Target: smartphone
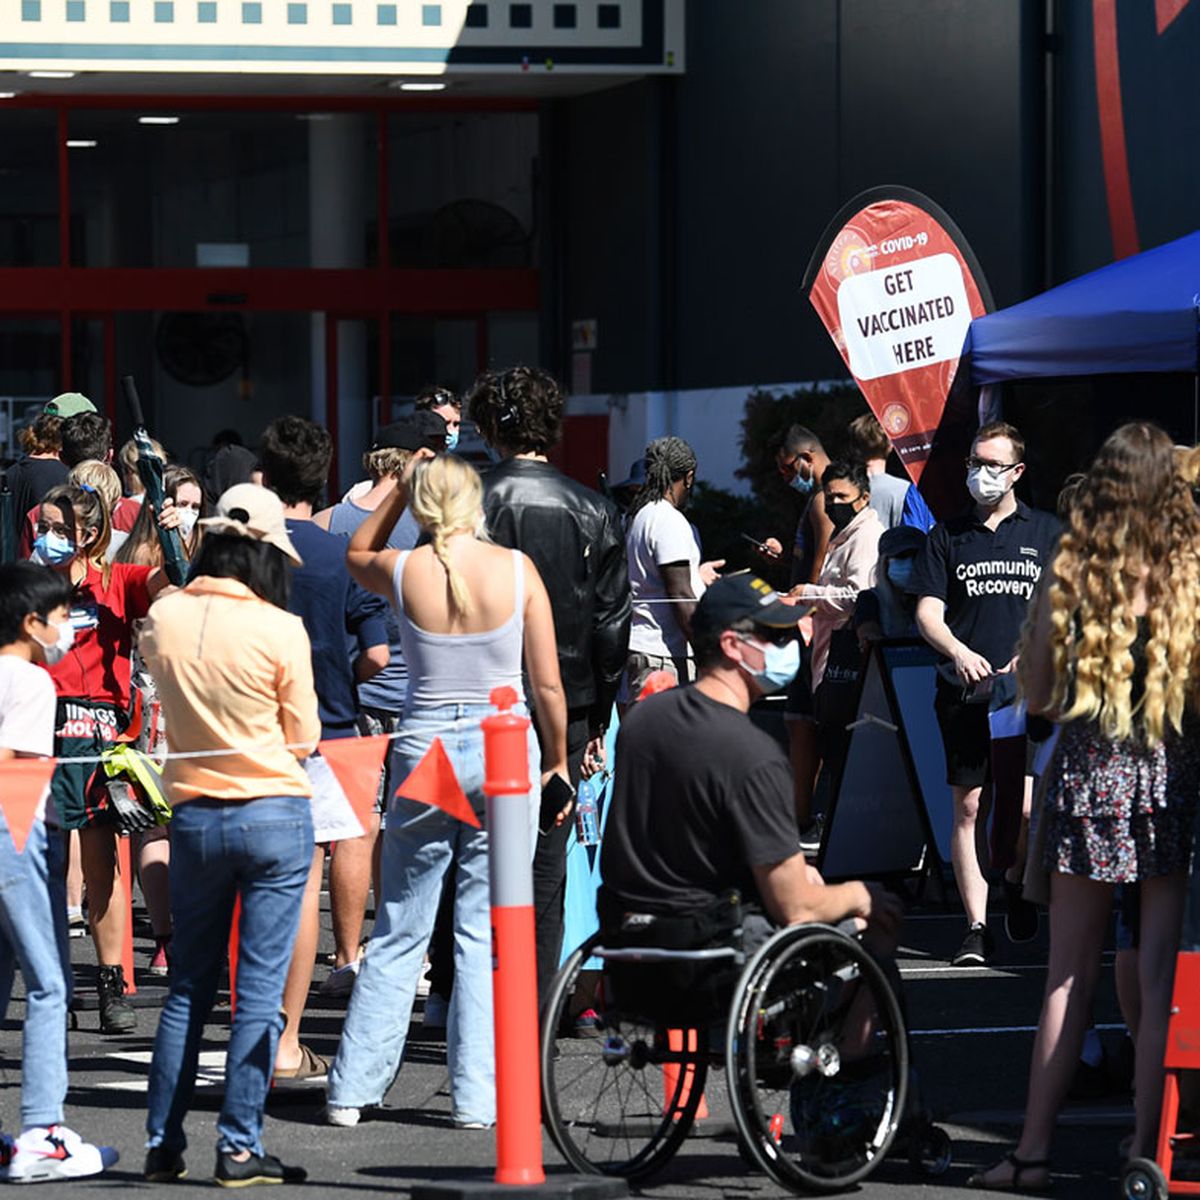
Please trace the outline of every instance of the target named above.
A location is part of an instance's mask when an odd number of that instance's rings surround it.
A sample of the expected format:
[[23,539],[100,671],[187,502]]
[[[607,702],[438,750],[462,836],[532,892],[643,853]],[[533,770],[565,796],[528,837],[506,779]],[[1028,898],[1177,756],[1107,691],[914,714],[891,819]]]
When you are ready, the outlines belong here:
[[539,816],[539,831],[546,835],[554,826],[556,817],[575,797],[574,789],[560,775],[552,774],[542,789]]
[[779,554],[770,548],[764,543],[743,532],[740,535],[741,538],[752,545],[756,550],[770,558],[778,558]]

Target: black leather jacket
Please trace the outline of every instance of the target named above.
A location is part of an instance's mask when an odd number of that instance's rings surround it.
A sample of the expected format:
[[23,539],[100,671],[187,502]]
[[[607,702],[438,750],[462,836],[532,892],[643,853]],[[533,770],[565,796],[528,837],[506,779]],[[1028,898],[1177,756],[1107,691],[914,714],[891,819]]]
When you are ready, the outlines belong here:
[[626,658],[631,615],[631,601],[625,548],[617,509],[601,495],[568,478],[547,462],[513,457],[494,467],[484,478],[486,519],[489,533],[497,544],[521,550],[535,563],[547,589],[554,616],[561,676],[569,710],[587,709],[591,733],[606,728]]

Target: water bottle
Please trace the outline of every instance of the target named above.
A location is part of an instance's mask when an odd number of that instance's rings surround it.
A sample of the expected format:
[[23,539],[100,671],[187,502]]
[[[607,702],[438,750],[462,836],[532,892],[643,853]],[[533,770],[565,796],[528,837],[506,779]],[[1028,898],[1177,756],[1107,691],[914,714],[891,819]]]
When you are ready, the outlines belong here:
[[579,841],[583,846],[597,846],[600,841],[596,786],[592,778],[587,778],[580,781],[576,795],[576,811],[577,833]]

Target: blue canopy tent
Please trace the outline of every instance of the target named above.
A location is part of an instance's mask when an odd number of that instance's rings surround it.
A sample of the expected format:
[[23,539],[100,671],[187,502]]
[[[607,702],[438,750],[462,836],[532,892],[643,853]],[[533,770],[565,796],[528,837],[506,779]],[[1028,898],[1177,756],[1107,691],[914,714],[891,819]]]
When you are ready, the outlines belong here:
[[969,353],[972,384],[985,385],[1023,379],[1151,372],[1197,372],[1200,367],[1200,235],[1198,231],[1170,243],[1111,264],[1016,305],[975,319],[970,326],[964,353]]
[[1064,418],[1076,431],[1073,462],[1067,462],[1060,449],[1057,476],[1086,465],[1103,436],[1121,419],[1141,415],[1158,421],[1179,440],[1200,441],[1200,234],[1200,230],[1177,240],[1099,269],[1021,303],[973,320],[963,349],[971,383],[984,389],[979,401],[981,418],[999,415],[1000,403],[989,391],[995,385],[1012,384],[1003,407],[1019,425],[1036,422],[1038,414],[1018,402],[1018,393],[1032,391],[1058,411],[1058,430]]

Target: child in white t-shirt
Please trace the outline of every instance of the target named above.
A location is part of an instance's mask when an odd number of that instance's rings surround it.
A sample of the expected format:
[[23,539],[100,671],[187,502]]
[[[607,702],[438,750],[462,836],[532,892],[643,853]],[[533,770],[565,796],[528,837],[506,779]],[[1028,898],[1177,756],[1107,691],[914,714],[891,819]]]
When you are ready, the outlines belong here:
[[[16,966],[20,965],[26,992],[22,1066],[21,1135],[15,1139],[0,1133],[0,1181],[28,1182],[96,1175],[117,1162],[113,1148],[90,1145],[62,1122],[67,1085],[67,1013],[71,978],[68,949],[62,839],[57,829],[48,831],[43,795],[22,851],[17,852],[4,810],[0,806],[0,1020],[6,1011]],[[0,795],[5,794],[4,763],[17,757],[51,757],[54,747],[56,691],[45,667],[63,658],[74,636],[70,619],[71,587],[65,576],[29,562],[0,565]],[[4,798],[14,804],[15,793]]]

